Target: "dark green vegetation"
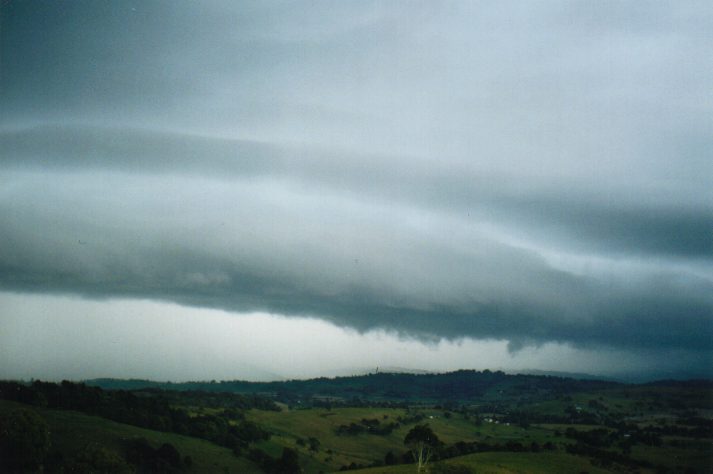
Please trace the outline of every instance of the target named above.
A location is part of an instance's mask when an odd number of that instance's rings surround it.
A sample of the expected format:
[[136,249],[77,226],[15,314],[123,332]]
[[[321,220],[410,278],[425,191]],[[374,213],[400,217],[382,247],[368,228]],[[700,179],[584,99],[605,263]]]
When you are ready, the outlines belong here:
[[527,375],[509,375],[499,371],[481,371],[464,370],[443,374],[378,373],[364,376],[358,376],[272,382],[249,382],[241,381],[166,383],[138,380],[97,379],[86,383],[108,389],[132,389],[159,388],[169,390],[193,390],[267,395],[284,403],[308,402],[314,404],[321,399],[325,404],[332,401],[353,403],[358,401],[379,402],[389,402],[397,404],[459,402],[467,402],[477,399],[501,400],[504,394],[509,397],[531,396],[538,399],[547,394],[557,394],[609,388],[621,385],[613,382],[593,380],[578,380],[560,377]]
[[265,472],[270,473],[355,471],[393,473],[416,472],[419,459],[425,472],[440,473],[590,472],[693,473],[713,472],[713,381],[666,382],[638,385],[492,372],[463,371],[439,375],[380,374],[367,376],[257,384],[244,382],[169,384],[140,381],[101,380],[88,385],[66,382],[60,384],[0,382],[0,472]]

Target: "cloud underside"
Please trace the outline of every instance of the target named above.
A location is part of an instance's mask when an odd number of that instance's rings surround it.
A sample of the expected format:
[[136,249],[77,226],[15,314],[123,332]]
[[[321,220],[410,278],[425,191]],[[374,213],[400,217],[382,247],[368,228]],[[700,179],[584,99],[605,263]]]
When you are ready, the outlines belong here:
[[467,174],[438,176],[418,167],[402,168],[405,158],[380,161],[363,168],[357,164],[374,159],[351,160],[345,171],[339,153],[256,143],[122,129],[43,127],[0,136],[6,185],[0,209],[0,283],[9,290],[76,293],[94,297],[129,296],[170,300],[188,305],[317,317],[362,330],[385,328],[422,338],[493,338],[510,340],[513,348],[552,341],[590,346],[711,350],[713,291],[709,270],[713,213],[705,207],[633,202],[599,198],[587,189],[577,190],[569,183],[539,183],[512,175]]

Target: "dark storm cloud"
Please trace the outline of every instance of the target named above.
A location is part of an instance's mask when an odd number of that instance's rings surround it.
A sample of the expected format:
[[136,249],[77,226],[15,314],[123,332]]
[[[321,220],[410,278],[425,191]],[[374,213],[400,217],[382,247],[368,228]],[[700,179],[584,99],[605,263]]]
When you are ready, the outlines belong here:
[[[462,213],[485,214],[489,211],[511,227],[525,227],[530,235],[544,239],[562,237],[578,250],[699,257],[713,257],[713,209],[704,206],[690,207],[666,203],[654,205],[639,202],[627,204],[614,199],[598,199],[567,186],[555,190],[551,183],[547,189],[537,189],[530,178],[521,182],[490,176],[486,180],[474,173],[433,175],[432,170],[414,163],[407,171],[402,165],[404,158],[390,160],[388,156],[350,156],[348,163],[341,160],[346,152],[292,148],[265,143],[126,129],[120,130],[79,127],[38,127],[21,131],[0,133],[0,148],[5,152],[0,162],[9,168],[50,169],[73,171],[102,169],[129,172],[227,177],[273,176],[303,181],[312,186],[328,187],[393,199]],[[522,188],[530,186],[530,192],[522,196]]]
[[513,348],[554,341],[582,346],[640,349],[677,348],[700,354],[702,369],[713,348],[713,161],[709,159],[711,120],[705,105],[713,69],[704,59],[712,43],[710,9],[704,4],[655,2],[646,13],[620,4],[549,3],[545,5],[351,3],[193,4],[186,3],[8,2],[2,7],[0,151],[0,287],[22,291],[75,293],[94,297],[135,296],[238,311],[266,310],[287,315],[311,315],[357,329],[385,328],[426,339],[469,337],[507,339]]
[[[40,291],[67,291],[96,296],[136,296],[169,299],[191,305],[218,307],[233,310],[269,310],[286,314],[315,315],[364,330],[375,327],[394,328],[416,336],[490,337],[529,342],[555,341],[635,347],[670,347],[706,349],[710,343],[711,281],[657,262],[654,269],[610,271],[605,276],[577,275],[552,267],[534,252],[516,248],[480,231],[478,220],[439,215],[440,207],[430,210],[393,207],[393,200],[385,201],[359,194],[359,203],[333,194],[318,181],[296,182],[285,191],[278,172],[237,174],[228,179],[197,178],[180,167],[154,174],[97,171],[90,168],[83,171],[63,170],[49,176],[62,184],[59,188],[48,184],[46,175],[31,168],[8,171],[13,199],[0,208],[3,229],[2,280],[6,288]],[[575,234],[581,219],[568,231],[566,218],[557,223],[566,230],[560,234]],[[612,239],[615,258],[621,257],[617,239]],[[655,250],[648,258],[671,257]],[[639,237],[642,249],[648,238],[643,232]],[[513,227],[506,235],[527,232]],[[597,246],[610,242],[604,233]],[[593,210],[582,207],[578,211],[585,216]],[[541,232],[547,231],[547,222],[541,219]],[[506,220],[516,220],[496,208]],[[36,229],[51,229],[52,233],[37,233]]]

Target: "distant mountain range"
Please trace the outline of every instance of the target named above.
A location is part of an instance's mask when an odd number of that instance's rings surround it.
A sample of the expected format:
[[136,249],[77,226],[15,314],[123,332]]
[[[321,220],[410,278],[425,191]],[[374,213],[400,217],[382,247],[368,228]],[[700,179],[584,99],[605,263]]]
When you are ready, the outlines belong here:
[[[379,402],[390,403],[451,403],[474,402],[483,403],[507,401],[532,402],[572,393],[630,387],[637,385],[589,375],[555,372],[527,371],[530,373],[508,374],[502,371],[489,371],[463,370],[445,373],[431,373],[401,368],[387,367],[375,369],[366,374],[335,377],[323,377],[304,380],[286,380],[265,382],[227,381],[158,382],[148,380],[96,379],[84,381],[89,385],[110,389],[136,390],[141,389],[163,389],[168,390],[221,392],[260,395],[288,403],[308,403],[315,400],[328,400],[339,403]],[[713,380],[704,380],[647,382],[646,385],[684,385],[713,387]]]
[[85,381],[89,385],[98,386],[105,389],[147,389],[193,390],[265,395],[281,401],[294,402],[301,400],[326,399],[343,402],[353,402],[360,400],[375,402],[401,402],[414,403],[492,401],[509,399],[534,400],[573,392],[614,388],[624,384],[605,380],[577,379],[551,375],[507,374],[501,371],[485,371],[465,370],[440,374],[426,373],[419,374],[391,371],[393,368],[375,369],[373,373],[340,377],[264,382],[231,381],[211,382],[188,382],[176,383],[139,380],[97,379]]

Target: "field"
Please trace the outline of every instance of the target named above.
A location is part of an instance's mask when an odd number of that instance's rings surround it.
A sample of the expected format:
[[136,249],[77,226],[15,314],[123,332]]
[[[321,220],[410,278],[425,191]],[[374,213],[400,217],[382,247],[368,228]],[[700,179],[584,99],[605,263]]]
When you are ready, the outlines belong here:
[[[569,474],[579,472],[587,472],[591,474],[600,474],[612,472],[594,467],[586,460],[578,457],[562,453],[546,453],[542,454],[524,453],[483,453],[463,456],[441,462],[449,466],[463,466],[469,468],[472,472],[480,474],[517,474],[521,473],[544,474]],[[400,465],[359,470],[354,472],[360,474],[413,474],[415,470],[413,465]]]
[[[482,423],[478,426],[475,422],[459,414],[430,409],[413,410],[381,408],[339,408],[335,409],[304,409],[277,413],[252,410],[247,417],[264,426],[274,434],[270,442],[294,448],[305,455],[318,459],[321,468],[326,471],[335,470],[352,463],[367,465],[384,458],[389,451],[400,453],[406,450],[403,441],[406,434],[417,422],[405,423],[388,435],[377,435],[366,433],[354,435],[335,435],[339,426],[359,423],[365,419],[378,419],[382,424],[416,415],[424,416],[417,423],[427,423],[445,444],[453,444],[460,441],[471,442],[481,440],[496,443],[505,443],[509,441],[535,441],[543,444],[548,441],[556,441],[561,438],[554,435],[554,431],[543,428],[531,428],[527,430],[504,424]],[[298,439],[316,438],[320,443],[320,449],[316,453],[298,444]]]
[[[571,472],[704,473],[713,473],[713,390],[709,382],[665,383],[655,385],[569,384],[560,380],[508,378],[502,385],[487,387],[478,398],[436,401],[438,391],[422,387],[428,398],[417,399],[418,393],[407,395],[409,402],[385,400],[381,391],[374,400],[343,397],[344,392],[355,389],[368,393],[370,380],[359,380],[351,387],[342,380],[327,381],[341,395],[325,392],[323,380],[301,382],[294,391],[260,395],[198,390],[166,390],[158,387],[111,390],[66,382],[61,384],[0,382],[0,417],[22,410],[33,410],[48,425],[52,442],[44,462],[44,472],[77,472],[76,460],[86,459],[87,446],[101,447],[122,463],[111,469],[91,469],[87,472],[167,472],[266,473],[270,474],[348,472],[396,474],[417,471],[406,438],[420,425],[432,433],[430,469],[431,473],[567,473]],[[156,457],[161,449],[181,458],[170,466]],[[445,384],[448,395],[459,391],[466,394],[474,390]],[[135,460],[137,440],[143,440],[144,459]],[[310,383],[322,387],[322,393],[310,393]]]
[[[619,472],[623,467],[615,463],[607,468],[596,466],[591,457],[569,455],[563,447],[573,441],[564,435],[568,428],[582,432],[606,429],[600,425],[534,424],[524,428],[504,423],[476,421],[471,417],[456,413],[430,409],[419,409],[414,411],[425,416],[419,423],[427,423],[446,445],[462,442],[482,442],[492,445],[520,444],[528,449],[535,443],[542,448],[549,443],[556,447],[554,451],[526,452],[488,452],[456,457],[443,462],[467,466],[477,473],[491,473],[540,472],[544,473],[597,472]],[[388,452],[405,453],[404,436],[415,423],[403,425],[388,435],[361,434],[350,436],[335,435],[337,427],[365,419],[381,419],[386,421],[408,416],[408,411],[401,409],[348,408],[344,409],[304,409],[278,413],[251,411],[248,416],[268,428],[274,434],[269,443],[296,449],[306,461],[307,472],[336,472],[343,466],[365,466],[383,460]],[[638,472],[690,472],[713,472],[713,440],[688,441],[684,448],[670,445],[677,437],[664,437],[660,446],[637,445],[631,448],[630,458],[641,463],[634,470]],[[368,473],[390,473],[413,472],[413,464],[372,468],[356,471]],[[298,439],[317,438],[320,445],[318,451],[310,451],[307,446],[299,446]],[[607,450],[620,454],[622,449],[615,447]],[[647,424],[651,419],[644,417],[641,424]]]

